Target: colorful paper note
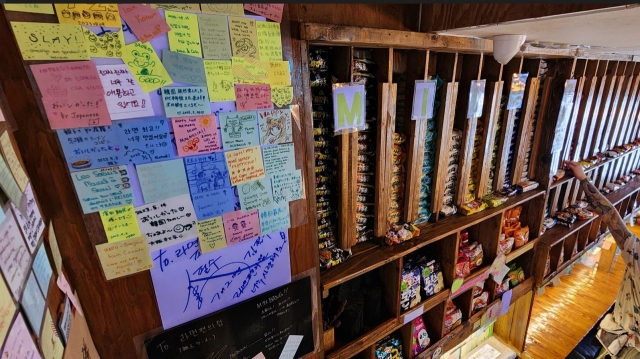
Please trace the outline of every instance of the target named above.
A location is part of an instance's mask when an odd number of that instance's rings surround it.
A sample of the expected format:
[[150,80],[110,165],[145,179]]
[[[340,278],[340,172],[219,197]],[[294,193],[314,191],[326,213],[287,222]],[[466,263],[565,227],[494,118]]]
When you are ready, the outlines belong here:
[[185,87],[166,87],[162,88],[162,98],[166,117],[178,117],[192,115],[202,115],[211,113],[207,88],[203,86],[187,86]]
[[72,25],[41,23],[19,22],[11,22],[15,37],[21,52],[24,60],[89,60],[89,54],[87,45],[82,31],[82,27],[78,25]]
[[256,112],[252,111],[247,112],[232,112],[220,113],[220,126],[224,149],[229,150],[259,145],[259,132]]
[[82,29],[88,48],[90,57],[97,58],[121,58],[123,50],[125,46],[124,35],[121,29],[116,32],[106,31],[101,35],[98,35],[88,28],[84,28]]
[[236,192],[236,187],[229,187],[198,193],[192,193],[193,206],[198,220],[205,220],[211,218],[240,209],[239,204],[239,199]]
[[208,14],[214,14],[236,16],[244,16],[243,4],[224,4],[206,3],[202,3],[201,8],[202,12]]
[[15,180],[21,190],[23,191],[26,189],[29,179],[23,168],[21,163],[17,156],[10,137],[8,131],[4,131],[0,137],[0,146],[2,149],[2,153],[7,164],[12,173]]
[[68,297],[65,297],[64,304],[64,309],[62,313],[59,318],[59,323],[60,333],[63,338],[65,343],[69,340],[69,335],[71,323],[72,318],[71,303]]
[[151,44],[138,41],[125,46],[122,57],[124,62],[134,76],[143,91],[148,92],[158,89],[163,86],[167,86],[173,83],[170,77]]
[[23,290],[23,284],[29,272],[30,254],[21,235],[20,231],[11,211],[7,211],[6,218],[0,225],[0,266],[8,285],[13,295],[14,299],[18,300]]
[[283,107],[283,106],[291,104],[293,100],[293,88],[289,86],[272,86],[271,89],[272,102],[278,107]]
[[165,11],[165,18],[171,30],[168,34],[169,43],[169,47],[171,51],[198,57],[202,57],[202,52],[200,40],[200,36],[198,26],[198,17],[194,14],[170,11]]
[[263,61],[280,61],[283,59],[282,50],[282,44],[280,27],[280,23],[261,21],[256,21],[257,36],[259,52],[259,58]]
[[186,194],[160,201],[151,203],[135,208],[136,213],[141,231],[146,238],[150,249],[155,250],[167,247],[177,243],[197,237],[196,217],[190,196]]
[[501,298],[502,306],[499,316],[507,313],[510,305],[513,292],[513,290],[511,289],[503,293]]
[[[200,35],[200,39],[202,44],[203,56],[206,59],[230,59],[232,56],[230,38],[227,17],[220,15],[213,15],[199,14],[198,18]],[[203,6],[208,5],[214,5],[212,4],[203,4]]]
[[225,236],[222,217],[218,216],[207,220],[197,222],[199,245],[201,253],[207,253],[227,247]]
[[195,12],[196,13],[200,12],[200,4],[150,4],[151,7],[155,9],[159,9],[177,11]]
[[232,71],[232,65],[231,61],[217,60],[205,60],[204,62],[209,99],[212,102],[231,101],[235,101],[234,78]]
[[165,49],[162,52],[162,60],[165,67],[174,82],[183,83],[199,86],[205,86],[207,85],[205,72],[202,58],[187,55]]
[[412,120],[424,119],[429,119],[433,117],[434,113],[433,109],[435,100],[436,84],[436,80],[417,80],[415,84],[412,111]]
[[221,141],[218,129],[218,123],[214,114],[210,115],[172,118],[172,121],[177,150],[179,156],[187,156],[210,153],[221,149]]
[[121,151],[120,143],[112,126],[98,126],[92,127],[77,128],[58,130],[56,132],[67,162],[68,167],[71,172],[88,169],[113,166],[122,164],[120,159]]
[[64,347],[62,341],[51,316],[48,307],[45,311],[44,322],[42,328],[42,333],[40,339],[40,344],[44,358],[47,359],[62,359],[64,351]]
[[[4,279],[0,275],[0,342],[4,342],[6,336],[10,326],[12,320],[16,310],[16,307],[14,303],[11,295]],[[223,242],[224,240],[224,233],[223,235]]]
[[229,26],[232,49],[232,56],[244,57],[246,58],[259,59],[257,34],[255,20],[244,17],[229,17]]
[[149,6],[141,4],[118,4],[121,15],[140,42],[144,43],[150,40],[168,32],[171,30],[169,26],[159,11]]
[[29,330],[21,313],[18,314],[7,336],[2,353],[1,358],[18,358],[41,359],[39,351],[32,338]]
[[145,236],[139,236],[114,243],[106,243],[95,246],[106,279],[109,280],[133,274],[151,269],[153,265]]
[[73,304],[79,314],[83,315],[82,310],[76,297],[75,293],[70,286],[63,272],[60,272],[56,282],[57,285],[60,290],[67,295],[67,296]]
[[37,337],[41,336],[40,335],[42,321],[46,304],[45,299],[32,272],[29,272],[29,276],[25,288],[24,293],[21,299],[21,303],[27,318]]
[[18,206],[21,212],[26,212],[26,199],[23,194],[16,182],[9,168],[3,158],[0,158],[0,186],[2,190],[12,202]]
[[254,180],[264,178],[265,176],[264,168],[260,148],[258,145],[253,147],[249,147],[238,150],[225,152],[225,155],[232,185],[239,185]]
[[275,22],[280,23],[282,19],[282,15],[284,8],[284,4],[280,4],[258,3],[250,4],[244,3],[244,9],[251,12],[265,17],[270,20],[277,21]]
[[271,89],[269,85],[235,85],[236,106],[239,111],[262,110],[273,108],[271,97]]
[[276,109],[274,110],[258,111],[257,114],[260,133],[260,143],[263,145],[279,144],[293,142],[291,119],[291,111],[288,109]]
[[271,182],[269,178],[264,178],[242,184],[238,186],[240,205],[243,212],[247,212],[254,209],[267,207],[273,203],[273,199]]
[[54,4],[59,22],[62,24],[72,24],[88,26],[114,27],[118,28],[122,26],[117,4]]
[[126,65],[122,64],[116,65],[101,65],[97,66],[99,76],[104,89],[106,104],[112,120],[119,120],[132,118],[149,117],[154,115],[154,113],[149,94],[144,92],[128,69]]
[[134,209],[132,205],[128,205],[126,206],[118,207],[100,211],[100,215],[107,239],[111,243],[141,236]]
[[26,201],[26,210],[24,214],[11,202],[11,206],[17,221],[19,225],[25,240],[31,252],[33,253],[44,230],[44,223],[33,192],[32,186],[28,185],[24,193],[24,197]]
[[54,9],[52,4],[4,4],[5,10],[10,11],[14,11],[34,13],[49,14],[55,14]]
[[41,245],[38,250],[32,266],[33,271],[40,288],[43,293],[48,293],[49,286],[53,272],[50,261],[47,256],[46,250],[44,245]]
[[150,203],[168,199],[174,197],[185,194],[189,194],[189,189],[184,164],[182,159],[175,159],[173,160],[149,163],[136,166],[139,181],[145,203]]
[[223,153],[213,153],[211,154],[195,156],[184,158],[190,193],[192,194],[199,193],[230,187],[231,185],[225,157]]
[[262,235],[274,232],[288,229],[291,225],[290,220],[289,204],[285,202],[280,204],[271,203],[270,205],[258,209],[259,213],[261,231]]
[[62,269],[62,259],[60,251],[55,234],[54,228],[53,227],[52,220],[50,220],[49,225],[48,239],[54,263],[56,269],[56,273],[60,273]]
[[269,84],[269,62],[253,59],[233,56],[232,60],[233,82],[236,84]]
[[299,169],[291,172],[274,174],[271,176],[273,189],[274,202],[277,203],[289,202],[303,198],[303,188],[301,170]]
[[224,224],[224,228],[227,245],[231,245],[260,236],[260,228],[258,210],[252,210],[245,213],[241,210],[223,214],[222,217]]
[[348,129],[364,127],[365,119],[365,90],[363,84],[354,85],[340,84],[334,84],[332,93],[333,97],[334,131],[340,131]]
[[295,170],[295,151],[293,142],[284,144],[271,146],[262,147],[264,167],[266,176],[271,176],[275,174],[291,172]]
[[128,172],[127,166],[121,165],[90,170],[75,172],[71,174],[76,192],[84,213],[86,214],[117,207],[134,204],[134,195],[132,189]]
[[121,146],[121,157],[123,162],[130,163],[139,164],[170,159],[176,157],[174,146],[170,134],[170,127],[168,119],[161,117],[154,117],[150,118],[133,119],[114,122],[114,127],[118,136]]
[[291,78],[289,68],[289,61],[269,61],[269,83],[273,86],[291,86]]
[[[46,112],[49,123],[52,129],[61,129],[82,127],[111,125],[110,115],[103,95],[89,95],[82,98],[42,98],[42,102]],[[90,96],[93,99],[86,99]]]

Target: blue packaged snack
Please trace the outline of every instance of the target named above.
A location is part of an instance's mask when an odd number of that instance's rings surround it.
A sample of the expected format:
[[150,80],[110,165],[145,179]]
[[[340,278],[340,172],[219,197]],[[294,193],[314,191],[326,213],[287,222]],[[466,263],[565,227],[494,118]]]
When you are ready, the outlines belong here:
[[401,308],[404,312],[416,305],[421,301],[420,296],[420,269],[414,266],[413,263],[409,262],[404,264],[404,269],[402,273],[401,292]]

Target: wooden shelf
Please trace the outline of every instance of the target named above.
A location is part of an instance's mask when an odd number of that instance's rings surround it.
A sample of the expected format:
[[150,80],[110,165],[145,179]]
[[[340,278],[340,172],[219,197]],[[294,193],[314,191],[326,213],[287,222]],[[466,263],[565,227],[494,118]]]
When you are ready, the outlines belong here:
[[506,257],[506,263],[508,263],[514,260],[523,254],[527,252],[533,248],[537,244],[540,239],[541,238],[537,238],[535,239],[528,242],[528,243],[521,247],[517,249],[512,250]]
[[439,293],[434,295],[423,301],[417,305],[402,313],[400,318],[400,322],[404,323],[406,316],[421,307],[423,308],[423,313],[425,313],[439,304],[446,301],[451,293],[449,289],[445,289]]
[[382,323],[359,337],[353,341],[336,349],[333,350],[326,354],[326,359],[346,359],[351,358],[366,348],[373,345],[385,336],[401,327],[404,324],[397,319],[399,318],[391,318]]
[[555,271],[550,273],[543,281],[540,287],[544,287],[548,283],[551,281],[563,271],[570,265],[576,262],[577,258],[578,259],[589,250],[597,244],[602,240],[603,236],[602,236],[593,242],[586,245],[584,249],[580,251],[569,260],[563,262],[563,264]]
[[557,224],[553,227],[545,232],[540,238],[541,243],[547,244],[550,247],[555,245],[560,242],[564,239],[575,233],[595,219],[597,216],[586,220],[578,220],[570,227],[565,226],[560,224]]

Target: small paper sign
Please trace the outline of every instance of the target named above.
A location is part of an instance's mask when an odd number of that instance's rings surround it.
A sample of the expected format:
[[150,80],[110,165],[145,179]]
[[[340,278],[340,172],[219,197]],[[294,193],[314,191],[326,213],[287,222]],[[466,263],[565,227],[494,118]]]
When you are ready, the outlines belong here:
[[503,315],[504,314],[508,311],[511,301],[513,291],[511,289],[502,294],[501,300],[502,302],[502,307],[499,315]]
[[271,109],[273,108],[270,85],[258,84],[260,85],[235,85],[236,107],[238,111],[262,110]]
[[197,225],[199,244],[201,253],[206,253],[220,249],[225,248],[227,244],[226,243],[222,217],[218,216],[213,218],[202,221],[199,221],[195,224]]
[[522,106],[528,73],[524,73],[518,74],[514,73],[512,76],[511,89],[510,88],[509,98],[506,109],[509,110],[520,109]]
[[415,84],[412,111],[412,120],[421,120],[433,118],[433,109],[435,100],[436,86],[436,81],[432,80],[417,80]]
[[333,84],[334,130],[338,134],[345,130],[361,128],[365,123],[365,107],[366,103],[365,98],[365,90],[363,84]]
[[483,109],[486,80],[475,80],[471,82],[469,102],[467,114],[467,118],[477,118],[482,116]]
[[153,268],[153,263],[150,256],[149,247],[144,236],[133,238],[113,243],[107,243],[96,246],[96,250],[104,272],[106,279],[109,280],[136,273]]

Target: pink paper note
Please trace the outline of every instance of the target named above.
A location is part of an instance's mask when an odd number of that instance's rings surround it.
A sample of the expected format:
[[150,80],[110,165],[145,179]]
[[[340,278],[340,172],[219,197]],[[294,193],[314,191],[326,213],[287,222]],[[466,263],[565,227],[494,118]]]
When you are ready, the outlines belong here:
[[270,85],[262,84],[256,85],[235,85],[236,106],[238,111],[262,110],[273,109],[273,105],[271,101],[271,90]]
[[62,129],[111,125],[111,118],[103,95],[97,96],[91,95],[90,100],[87,95],[83,98],[73,98],[55,99],[43,98],[42,100],[50,125],[52,129]]
[[0,268],[15,299],[19,299],[24,287],[24,283],[29,271],[29,266],[31,257],[11,210],[7,210],[5,219],[0,226]]
[[88,94],[95,94],[102,95],[104,90],[95,65],[92,61],[75,61],[77,62],[56,63],[31,65],[32,72],[40,90],[43,98],[55,99],[84,97]]
[[226,213],[222,215],[224,225],[226,241],[228,245],[234,244],[239,242],[257,237],[260,235],[260,230],[258,210],[256,209],[245,213],[241,210],[233,212]]
[[158,10],[154,9],[149,6],[141,4],[119,4],[118,6],[120,14],[130,28],[139,40],[144,43],[171,30],[163,17]]
[[74,293],[65,277],[63,272],[60,272],[60,273],[56,282],[60,290],[64,292],[67,295],[74,306],[79,313],[84,316],[80,306],[79,305],[77,299],[74,294]]
[[258,3],[256,4],[244,4],[244,9],[246,10],[265,17],[268,19],[281,23],[284,6],[284,4],[276,4]]
[[41,356],[33,340],[30,332],[21,313],[19,313],[11,328],[5,342],[3,351],[0,357],[5,358],[41,359]]
[[218,123],[215,114],[209,115],[172,118],[172,123],[177,147],[178,155],[182,157],[200,154],[212,153],[221,149],[221,143],[218,130]]

